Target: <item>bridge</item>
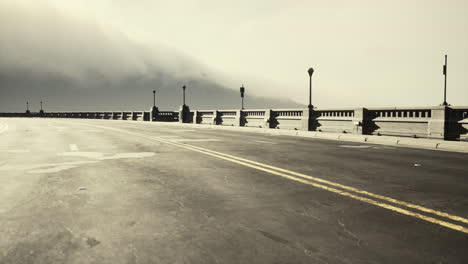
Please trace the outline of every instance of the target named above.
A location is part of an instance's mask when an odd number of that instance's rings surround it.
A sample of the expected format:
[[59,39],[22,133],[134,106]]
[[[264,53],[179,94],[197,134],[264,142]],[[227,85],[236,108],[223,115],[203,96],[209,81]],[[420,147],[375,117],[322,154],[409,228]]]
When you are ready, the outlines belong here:
[[194,110],[182,107],[180,111],[144,111],[0,113],[0,263],[396,263],[468,263],[468,141],[468,107],[436,106],[413,108],[296,109]]

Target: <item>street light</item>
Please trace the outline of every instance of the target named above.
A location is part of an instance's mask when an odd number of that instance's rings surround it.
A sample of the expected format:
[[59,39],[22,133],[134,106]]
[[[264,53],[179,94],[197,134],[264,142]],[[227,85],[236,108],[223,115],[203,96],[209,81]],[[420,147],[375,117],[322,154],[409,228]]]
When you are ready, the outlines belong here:
[[243,84],[240,88],[241,101],[242,107],[241,109],[244,110],[244,97],[245,87],[244,89]]
[[149,120],[152,121],[156,121],[158,116],[159,111],[157,107],[156,106],[155,102],[156,94],[156,90],[153,90],[153,107],[151,109]]
[[43,107],[43,103],[44,102],[40,101],[40,112],[39,112],[41,115],[44,114]]
[[313,109],[312,100],[311,102],[312,94],[312,74],[314,73],[314,69],[313,68],[309,68],[308,70],[309,78],[309,103],[308,107],[309,109]]
[[183,106],[185,106],[185,94],[186,86],[184,86],[186,85],[182,86],[183,92]]
[[28,100],[26,104],[27,106],[26,114],[29,114],[30,112],[29,107],[29,103]]

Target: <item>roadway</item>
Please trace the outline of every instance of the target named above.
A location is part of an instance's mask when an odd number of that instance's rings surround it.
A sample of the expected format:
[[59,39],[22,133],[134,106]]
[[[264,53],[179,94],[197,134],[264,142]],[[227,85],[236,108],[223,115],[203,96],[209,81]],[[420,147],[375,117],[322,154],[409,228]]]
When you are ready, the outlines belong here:
[[0,118],[0,263],[397,263],[468,263],[468,154],[451,152],[241,132],[133,121],[19,118]]

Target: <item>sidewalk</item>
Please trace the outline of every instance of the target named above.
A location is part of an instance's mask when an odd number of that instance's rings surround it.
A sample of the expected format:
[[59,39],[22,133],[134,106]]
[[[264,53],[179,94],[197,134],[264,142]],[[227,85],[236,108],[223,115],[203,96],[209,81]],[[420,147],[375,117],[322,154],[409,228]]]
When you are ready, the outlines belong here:
[[311,131],[288,130],[247,127],[224,126],[220,125],[206,125],[185,123],[167,122],[144,122],[155,125],[170,125],[182,127],[192,127],[234,131],[254,133],[261,133],[275,135],[294,136],[308,138],[312,138],[355,142],[376,144],[425,149],[448,151],[457,152],[468,153],[468,142],[458,141],[446,141],[438,139],[413,138],[385,136],[365,135],[348,134],[340,133],[328,133]]

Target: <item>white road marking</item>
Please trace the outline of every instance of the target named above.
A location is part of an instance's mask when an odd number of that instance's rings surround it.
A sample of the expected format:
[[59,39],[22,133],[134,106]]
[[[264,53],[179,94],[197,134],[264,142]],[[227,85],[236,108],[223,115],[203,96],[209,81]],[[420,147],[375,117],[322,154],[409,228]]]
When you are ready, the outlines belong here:
[[271,144],[278,144],[274,142],[273,142],[258,140],[252,140],[252,141],[260,143]]
[[100,160],[120,159],[125,158],[141,158],[146,157],[153,156],[156,154],[152,152],[125,153],[118,153],[111,156],[105,156],[106,154],[105,153],[97,152],[65,152],[60,154],[58,154],[62,156],[75,157],[81,157]]
[[218,141],[222,141],[219,139],[168,139],[168,141],[175,142],[203,142]]
[[78,151],[79,149],[77,145],[75,144],[69,144],[69,147],[71,151]]
[[340,145],[340,147],[347,148],[370,148],[373,146],[359,145],[360,146],[352,145]]
[[58,155],[64,156],[81,157],[94,159],[98,159],[102,157],[105,154],[98,152],[79,152],[76,151],[72,152],[65,152]]
[[171,130],[174,132],[192,132],[197,130]]
[[112,156],[99,158],[99,160],[120,159],[125,158],[141,158],[153,156],[156,154],[152,152],[141,152],[139,153],[119,153]]
[[88,164],[92,164],[100,162],[104,160],[124,159],[135,158],[143,158],[153,156],[156,154],[152,152],[126,153],[119,153],[107,156],[103,153],[97,152],[66,152],[58,155],[76,157],[85,157],[94,159],[96,160],[87,160],[66,162],[54,163],[30,164],[32,165],[22,164],[16,164],[0,165],[0,171],[25,170],[29,173],[41,174],[42,173],[52,173],[74,168],[80,165]]

